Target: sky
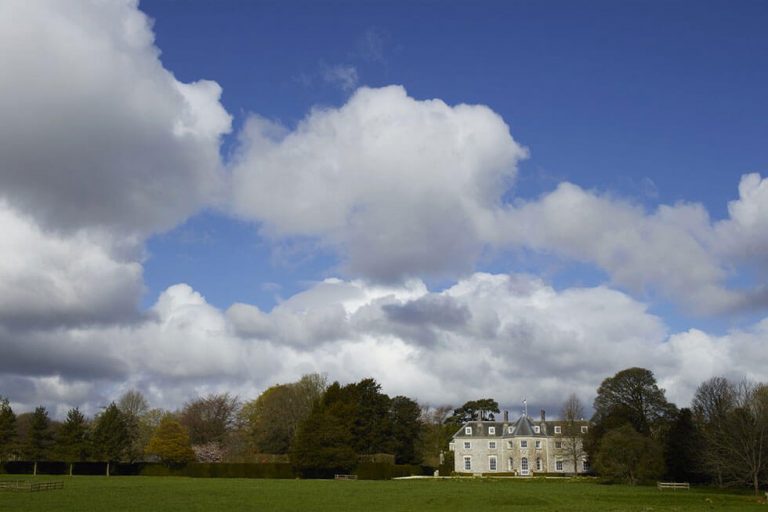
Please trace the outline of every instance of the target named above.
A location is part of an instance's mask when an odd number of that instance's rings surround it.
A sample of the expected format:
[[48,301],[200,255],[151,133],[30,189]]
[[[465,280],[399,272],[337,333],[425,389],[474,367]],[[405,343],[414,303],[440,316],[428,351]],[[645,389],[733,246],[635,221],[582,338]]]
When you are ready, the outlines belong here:
[[766,2],[599,1],[405,2],[94,0],[0,1],[0,341],[0,391],[19,413],[43,404],[58,418],[73,406],[92,414],[131,388],[141,391],[153,406],[175,409],[197,396],[227,391],[249,401],[268,387],[316,371],[344,384],[373,376],[388,395],[408,395],[424,405],[457,405],[490,396],[515,415],[526,403],[555,417],[568,394],[574,391],[589,410],[600,381],[627,367],[650,368],[671,401],[687,407],[699,383],[715,375],[766,381],[768,326],[768,45]]

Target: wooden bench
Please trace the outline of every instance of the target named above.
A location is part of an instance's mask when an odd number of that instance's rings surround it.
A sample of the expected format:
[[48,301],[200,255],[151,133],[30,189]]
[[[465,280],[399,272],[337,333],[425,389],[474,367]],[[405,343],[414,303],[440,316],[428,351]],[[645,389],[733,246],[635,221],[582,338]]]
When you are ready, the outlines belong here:
[[690,490],[690,484],[687,482],[657,482],[657,489],[659,490],[670,489],[674,490],[681,489]]
[[335,474],[334,479],[337,480],[357,480],[357,475],[351,474]]

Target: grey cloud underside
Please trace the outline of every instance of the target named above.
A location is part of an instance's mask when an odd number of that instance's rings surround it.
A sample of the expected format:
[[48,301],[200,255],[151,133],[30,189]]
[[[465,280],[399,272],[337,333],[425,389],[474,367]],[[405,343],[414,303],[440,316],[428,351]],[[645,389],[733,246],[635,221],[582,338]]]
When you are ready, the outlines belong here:
[[449,297],[435,296],[415,300],[402,304],[387,304],[382,307],[389,320],[409,325],[419,325],[428,326],[432,325],[439,328],[452,330],[464,326],[471,319],[471,314],[466,305],[458,303]]
[[67,232],[90,227],[144,234],[168,229],[216,198],[222,187],[218,150],[218,136],[229,130],[229,117],[217,101],[221,90],[213,81],[182,85],[159,62],[148,19],[129,2],[88,3],[78,6],[57,2],[25,2],[10,0],[0,6],[0,127],[0,194],[15,208],[35,217],[43,226]]
[[119,358],[111,355],[97,344],[83,344],[71,339],[70,333],[63,331],[10,332],[0,328],[0,350],[2,354],[0,361],[0,373],[31,377],[52,376],[61,376],[69,379],[82,380],[105,379],[114,381],[126,378],[129,373],[129,366]]
[[[588,404],[601,379],[631,365],[653,368],[673,399],[686,406],[696,386],[706,377],[724,373],[759,374],[768,325],[764,323],[718,338],[696,331],[668,335],[660,319],[648,313],[645,306],[623,293],[603,287],[557,290],[530,276],[474,274],[441,293],[430,292],[417,282],[401,288],[379,288],[360,282],[329,280],[304,291],[295,303],[265,313],[252,306],[222,312],[212,307],[186,285],[166,290],[143,323],[133,326],[62,330],[53,333],[30,333],[0,338],[3,348],[2,374],[26,376],[42,382],[54,376],[58,385],[40,386],[34,399],[42,401],[45,394],[61,387],[61,396],[78,397],[91,407],[132,387],[142,388],[156,405],[175,407],[193,395],[225,389],[249,398],[272,383],[292,381],[304,373],[317,371],[346,382],[374,375],[389,394],[404,394],[432,404],[459,403],[480,396],[493,396],[513,404],[518,396],[527,396],[548,408],[562,400],[563,388],[575,391]],[[245,330],[254,315],[265,330]]]

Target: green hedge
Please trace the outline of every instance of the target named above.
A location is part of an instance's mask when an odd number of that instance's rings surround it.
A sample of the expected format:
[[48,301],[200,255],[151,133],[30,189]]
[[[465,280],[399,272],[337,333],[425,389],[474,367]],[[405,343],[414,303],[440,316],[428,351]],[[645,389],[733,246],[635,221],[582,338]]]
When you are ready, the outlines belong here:
[[291,465],[286,463],[192,463],[180,468],[172,468],[159,464],[147,464],[140,473],[143,476],[183,476],[197,478],[252,478],[275,479],[292,479],[297,477]]
[[[180,467],[169,467],[156,463],[120,463],[110,465],[110,474],[116,476],[182,476],[204,478],[250,478],[291,479],[297,476],[293,470],[291,465],[287,463],[221,463],[217,464],[203,463],[195,463]],[[106,462],[76,462],[73,467],[73,475],[104,475],[106,471]],[[0,465],[0,472],[11,474],[33,474],[34,461],[13,461]],[[38,465],[38,474],[61,475],[69,473],[69,463],[54,461],[40,461]]]
[[291,479],[297,477],[291,465],[287,463],[270,463],[260,464],[238,463],[224,463],[208,464],[199,463],[187,465],[184,469],[185,476],[204,478],[252,478],[275,479]]
[[[199,478],[250,478],[273,479],[293,479],[299,476],[289,463],[194,463],[179,467],[170,467],[157,463],[120,463],[110,465],[110,474],[116,476],[179,476]],[[431,476],[434,471],[433,467],[414,465],[395,465],[384,462],[360,462],[354,472],[360,480],[386,480],[403,476],[424,475]],[[76,462],[73,467],[73,475],[104,475],[106,471],[106,462]],[[69,473],[69,464],[64,462],[47,461],[38,463],[38,474],[62,475]],[[13,461],[0,466],[0,472],[12,474],[32,474],[34,463],[29,461]],[[333,478],[333,472],[326,474],[318,474],[316,477]]]

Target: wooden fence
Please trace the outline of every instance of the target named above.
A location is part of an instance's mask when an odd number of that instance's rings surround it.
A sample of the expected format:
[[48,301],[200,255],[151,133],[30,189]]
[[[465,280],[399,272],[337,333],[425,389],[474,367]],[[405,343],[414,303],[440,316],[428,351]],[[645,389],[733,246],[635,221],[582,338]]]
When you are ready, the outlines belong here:
[[34,482],[23,480],[0,480],[0,490],[28,492],[35,492],[59,489],[63,489],[64,485],[63,481]]

